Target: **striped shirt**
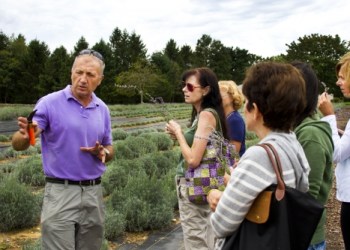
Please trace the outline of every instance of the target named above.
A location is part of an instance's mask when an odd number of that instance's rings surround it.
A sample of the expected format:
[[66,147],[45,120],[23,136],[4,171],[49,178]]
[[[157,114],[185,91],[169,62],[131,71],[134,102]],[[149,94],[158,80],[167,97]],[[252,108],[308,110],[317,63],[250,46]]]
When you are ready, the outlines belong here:
[[[225,190],[222,195],[215,212],[211,215],[211,221],[214,232],[218,238],[224,238],[230,235],[237,230],[239,226],[244,219],[252,204],[256,197],[266,188],[272,184],[277,183],[276,175],[274,171],[265,149],[259,146],[251,146],[245,153],[240,160],[237,166],[232,173],[230,180]],[[295,187],[304,192],[308,191],[308,180],[307,175],[310,170],[305,155],[301,146],[297,140],[294,133],[287,134],[285,133],[276,133],[272,132],[261,141],[261,143],[266,142],[271,143],[275,148],[281,160],[283,171],[283,176],[286,186]],[[217,249],[221,249],[220,245]]]

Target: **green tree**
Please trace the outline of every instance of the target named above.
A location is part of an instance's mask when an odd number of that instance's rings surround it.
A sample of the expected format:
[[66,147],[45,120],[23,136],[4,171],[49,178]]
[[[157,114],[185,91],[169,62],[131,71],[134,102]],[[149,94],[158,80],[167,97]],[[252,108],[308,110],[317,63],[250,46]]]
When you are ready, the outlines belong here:
[[0,51],[3,50],[9,49],[8,48],[10,41],[7,35],[5,34],[1,31],[0,32]]
[[147,51],[140,37],[133,32],[130,36],[126,30],[122,32],[119,28],[115,28],[115,29],[110,37],[110,43],[112,51],[114,66],[116,74],[129,70],[132,64],[139,60],[146,59],[146,55]]
[[263,59],[263,60],[268,61],[272,61],[285,63],[286,61],[285,55],[281,54],[280,55],[269,57]]
[[182,71],[184,71],[192,67],[193,65],[194,56],[194,52],[193,52],[191,47],[189,45],[185,45],[181,47],[179,53],[180,59],[179,66],[181,67]]
[[104,78],[101,85],[97,88],[95,92],[97,96],[98,96],[102,99],[107,103],[111,104],[116,103],[117,99],[115,85],[115,80],[116,74],[112,57],[112,51],[110,45],[107,43],[102,39],[91,48],[99,52],[103,56],[105,64],[104,77]]
[[178,47],[174,39],[170,39],[167,43],[165,48],[164,51],[164,55],[165,55],[171,60],[177,62],[179,61],[179,52],[180,52]]
[[195,49],[194,56],[195,66],[198,67],[211,67],[210,62],[210,55],[211,51],[210,50],[210,46],[212,42],[213,39],[208,35],[204,34],[201,38],[197,40],[196,48]]
[[225,80],[231,79],[232,75],[232,65],[233,63],[231,53],[231,49],[225,46],[218,40],[213,39],[208,35],[204,34],[197,42],[194,54],[194,63],[196,67],[208,67],[212,69],[216,74],[219,79],[227,79]]
[[19,61],[11,55],[10,51],[6,50],[0,50],[0,102],[3,103],[10,103],[15,99],[16,91],[16,86],[13,81],[16,77],[16,72],[18,71],[19,65]]
[[25,70],[23,60],[27,53],[27,49],[25,37],[23,35],[19,34],[16,38],[13,34],[9,39],[8,50],[3,55],[1,69],[4,69],[3,81],[1,84],[5,92],[0,91],[6,96],[4,102],[20,103],[22,95],[26,93],[21,90],[25,88],[25,82],[21,81],[21,79]]
[[210,52],[209,57],[210,67],[216,74],[219,80],[220,79],[230,79],[231,75],[231,66],[232,62],[229,51],[230,51],[229,48],[225,47],[221,42],[217,40],[213,40],[210,46]]
[[259,56],[252,54],[251,54],[247,51],[249,50],[241,49],[237,47],[235,49],[231,48],[230,47],[229,52],[231,59],[231,69],[230,67],[231,78],[228,78],[233,80],[239,85],[242,83],[245,76],[246,69],[255,63],[263,59]]
[[21,34],[20,34],[16,37],[15,38],[13,34],[10,39],[9,49],[14,57],[20,59],[21,62],[23,57],[27,54],[27,48],[26,41],[25,37]]
[[12,68],[13,68],[14,59],[11,54],[9,50],[10,41],[8,37],[2,32],[0,32],[0,102],[5,103],[11,101],[11,95],[14,89],[15,89],[12,83],[13,72]]
[[[160,52],[155,52],[151,57],[151,63],[156,66],[155,67],[159,69],[160,73],[165,77],[162,78],[166,79],[166,86],[168,86],[168,90],[167,93],[163,93],[163,99],[167,101],[173,102],[182,101],[183,99],[183,95],[181,90],[180,77],[182,72],[180,67],[176,61],[172,60],[166,55]],[[164,87],[163,85],[162,90]]]
[[138,61],[131,66],[130,70],[123,72],[117,76],[116,80],[117,88],[118,92],[122,95],[130,97],[139,96],[140,98],[140,103],[144,103],[145,99],[151,101],[155,97],[163,93],[158,90],[167,90],[169,86],[163,86],[167,83],[162,76],[156,72],[154,68],[145,60],[141,61]]
[[[340,39],[338,35],[333,36],[327,35],[312,34],[310,35],[298,38],[297,42],[294,41],[290,44],[285,44],[288,48],[285,60],[290,62],[296,60],[302,61],[310,64],[313,68],[318,76],[319,80],[324,82],[329,87],[329,91],[336,96],[342,96],[340,91],[338,87],[334,84],[336,81],[335,66],[341,56],[345,54],[349,49],[349,42]],[[320,91],[323,91],[322,87]]]
[[85,49],[89,48],[89,45],[85,38],[82,35],[74,47],[73,56],[73,58],[78,55],[79,52]]
[[158,68],[161,68],[161,72],[165,75],[168,81],[170,88],[169,92],[170,96],[169,102],[174,102],[183,101],[183,95],[180,82],[181,75],[184,70],[188,69],[185,64],[185,60],[190,60],[181,56],[190,56],[185,54],[186,50],[186,47],[184,47],[182,55],[174,39],[170,39],[163,50],[164,52],[162,56],[160,53],[157,61],[157,55],[152,58],[153,62],[158,62],[157,64]]
[[124,71],[127,71],[129,67],[128,52],[128,34],[126,30],[122,32],[119,28],[115,28],[115,29],[109,39],[111,45],[113,62],[114,62],[114,67],[116,74],[116,75]]
[[26,93],[22,97],[20,103],[34,103],[38,100],[41,95],[45,93],[44,86],[40,86],[40,81],[39,79],[42,74],[44,74],[45,65],[49,57],[50,53],[48,46],[43,42],[39,41],[35,39],[29,42],[28,48],[28,52],[23,58],[24,69],[23,74],[21,80],[21,93]]
[[66,49],[62,46],[58,47],[60,48],[56,48],[48,59],[45,65],[45,70],[42,75],[40,75],[41,96],[45,95],[52,92],[57,91],[64,88],[68,84],[71,82],[70,77],[72,62],[71,58]]
[[134,32],[132,32],[128,39],[128,51],[130,60],[129,65],[129,66],[134,63],[138,61],[138,60],[142,60],[146,59],[147,50],[145,45],[142,40],[141,37]]

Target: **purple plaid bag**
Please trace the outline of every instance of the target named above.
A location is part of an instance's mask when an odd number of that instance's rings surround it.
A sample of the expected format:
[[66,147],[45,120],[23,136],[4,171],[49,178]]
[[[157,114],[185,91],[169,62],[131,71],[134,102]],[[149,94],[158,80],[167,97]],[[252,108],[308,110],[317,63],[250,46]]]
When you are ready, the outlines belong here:
[[213,143],[209,140],[202,160],[200,164],[197,168],[192,168],[188,167],[185,173],[188,194],[189,200],[193,203],[200,205],[208,204],[207,200],[207,196],[208,192],[212,189],[218,189],[222,192],[225,188],[224,181],[224,177],[225,173],[229,166],[234,166],[234,146],[229,143],[228,141],[224,140],[218,143],[217,142]]

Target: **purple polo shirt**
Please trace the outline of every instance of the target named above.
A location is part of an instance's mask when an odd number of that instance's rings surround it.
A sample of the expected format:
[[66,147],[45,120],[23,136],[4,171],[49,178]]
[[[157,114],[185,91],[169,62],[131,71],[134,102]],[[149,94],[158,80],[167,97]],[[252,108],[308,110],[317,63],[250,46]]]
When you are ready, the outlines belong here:
[[39,127],[43,130],[41,135],[42,158],[44,174],[50,177],[73,180],[88,180],[97,178],[101,176],[105,170],[105,165],[95,156],[87,152],[80,151],[80,147],[92,147],[98,141],[103,145],[112,145],[111,123],[109,110],[106,104],[93,93],[91,104],[84,108],[72,94],[70,84],[65,89],[49,94],[41,98],[37,103],[35,107],[37,111],[33,119],[37,122]]

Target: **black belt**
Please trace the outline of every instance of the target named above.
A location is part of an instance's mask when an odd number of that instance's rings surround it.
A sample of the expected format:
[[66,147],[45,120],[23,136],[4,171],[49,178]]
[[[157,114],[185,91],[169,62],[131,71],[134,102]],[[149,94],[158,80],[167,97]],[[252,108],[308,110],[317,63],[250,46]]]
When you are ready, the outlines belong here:
[[101,183],[101,177],[99,177],[93,180],[89,180],[77,181],[61,179],[58,178],[46,177],[46,182],[54,183],[59,184],[67,184],[65,183],[72,185],[89,186],[97,185]]

